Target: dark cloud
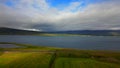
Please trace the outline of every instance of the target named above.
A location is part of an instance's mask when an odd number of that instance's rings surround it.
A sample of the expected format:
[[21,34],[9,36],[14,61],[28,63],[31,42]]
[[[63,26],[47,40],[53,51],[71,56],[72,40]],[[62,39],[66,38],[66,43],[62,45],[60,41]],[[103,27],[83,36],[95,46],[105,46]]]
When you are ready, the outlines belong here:
[[56,30],[56,27],[54,25],[47,23],[46,24],[44,23],[40,24],[36,24],[31,27],[37,29],[42,29],[44,31],[51,31]]

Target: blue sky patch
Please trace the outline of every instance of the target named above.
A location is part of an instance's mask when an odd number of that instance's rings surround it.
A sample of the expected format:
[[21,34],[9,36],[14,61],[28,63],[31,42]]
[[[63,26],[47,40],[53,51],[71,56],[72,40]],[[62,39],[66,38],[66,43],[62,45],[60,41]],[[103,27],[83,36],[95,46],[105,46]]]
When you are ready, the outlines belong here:
[[13,1],[8,0],[8,1],[5,2],[5,5],[12,7],[16,6],[15,5]]
[[63,10],[72,3],[75,2],[82,2],[82,4],[78,7],[83,7],[84,8],[88,5],[93,3],[97,3],[104,2],[104,0],[46,0],[46,1],[50,6],[51,7],[55,7],[60,10]]

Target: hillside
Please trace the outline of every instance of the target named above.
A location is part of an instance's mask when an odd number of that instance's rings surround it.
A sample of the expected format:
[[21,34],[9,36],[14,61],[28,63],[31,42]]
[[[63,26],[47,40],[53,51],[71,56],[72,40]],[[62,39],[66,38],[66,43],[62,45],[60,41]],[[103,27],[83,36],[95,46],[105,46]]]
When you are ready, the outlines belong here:
[[30,35],[39,34],[43,32],[32,31],[24,30],[23,30],[10,28],[0,28],[0,35]]
[[86,35],[99,36],[120,36],[120,30],[75,30],[73,31],[64,31],[52,32],[50,33],[54,33],[67,34],[75,34]]
[[53,35],[60,34],[68,34],[81,35],[85,35],[98,36],[120,36],[120,30],[81,30],[67,31],[41,31],[43,32],[36,31],[32,31],[24,30],[9,28],[0,28],[0,35],[38,35],[51,34],[55,34]]

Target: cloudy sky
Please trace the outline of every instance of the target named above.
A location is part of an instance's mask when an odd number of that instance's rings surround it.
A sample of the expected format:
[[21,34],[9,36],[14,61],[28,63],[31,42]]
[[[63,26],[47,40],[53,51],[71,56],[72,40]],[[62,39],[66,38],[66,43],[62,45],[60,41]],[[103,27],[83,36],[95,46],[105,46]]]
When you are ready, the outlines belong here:
[[0,0],[0,27],[5,27],[21,29],[28,30],[38,30],[43,31],[66,30],[107,30],[109,29],[116,30],[120,29],[120,0]]

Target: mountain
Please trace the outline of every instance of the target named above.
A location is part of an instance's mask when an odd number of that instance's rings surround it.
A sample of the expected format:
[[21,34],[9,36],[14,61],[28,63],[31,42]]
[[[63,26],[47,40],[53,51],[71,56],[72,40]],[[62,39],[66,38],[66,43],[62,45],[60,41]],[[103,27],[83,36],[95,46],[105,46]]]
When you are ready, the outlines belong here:
[[43,34],[76,34],[85,35],[98,36],[120,36],[120,30],[81,30],[67,31],[56,31],[46,32],[32,31],[24,30],[9,28],[0,28],[0,35],[30,35]]
[[0,30],[0,35],[30,35],[39,34],[43,32],[32,31],[24,30],[17,29],[9,28],[8,28],[1,27]]
[[120,36],[120,30],[75,30],[73,31],[60,31],[52,32],[48,32],[50,33],[63,34],[75,34],[86,35],[99,36]]

